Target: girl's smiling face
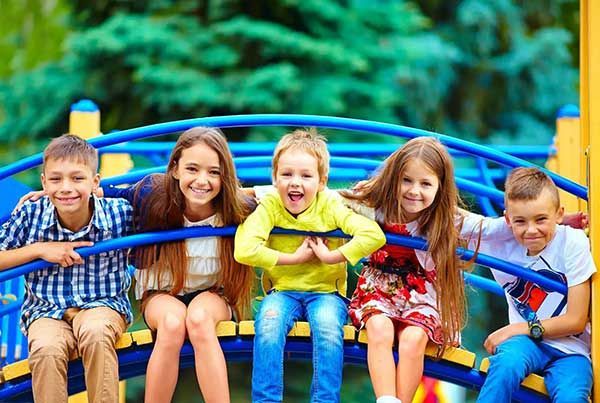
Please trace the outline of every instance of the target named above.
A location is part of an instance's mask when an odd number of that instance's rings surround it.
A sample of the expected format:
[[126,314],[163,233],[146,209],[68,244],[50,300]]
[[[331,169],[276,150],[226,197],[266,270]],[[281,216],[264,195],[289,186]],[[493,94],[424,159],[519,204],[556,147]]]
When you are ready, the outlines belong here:
[[173,177],[179,182],[179,187],[185,198],[185,216],[192,221],[199,221],[209,217],[215,213],[213,201],[219,194],[221,190],[221,170],[219,156],[214,150],[204,143],[199,143],[183,150],[173,173]]
[[439,189],[439,180],[435,173],[420,159],[415,158],[407,162],[404,170],[400,179],[400,198],[402,214],[402,218],[407,222],[413,221],[418,218],[419,214],[432,205],[433,202]]

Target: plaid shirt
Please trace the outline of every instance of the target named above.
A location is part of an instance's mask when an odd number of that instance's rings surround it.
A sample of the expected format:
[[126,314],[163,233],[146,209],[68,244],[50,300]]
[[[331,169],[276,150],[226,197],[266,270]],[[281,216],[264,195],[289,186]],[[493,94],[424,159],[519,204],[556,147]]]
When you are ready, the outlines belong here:
[[[109,307],[123,314],[130,324],[133,318],[127,292],[131,284],[131,277],[127,268],[127,251],[122,249],[99,253],[85,258],[83,263],[64,268],[57,264],[26,274],[26,294],[21,310],[21,329],[25,335],[29,326],[34,320],[44,317],[62,319],[66,308],[77,307],[85,309],[103,306]],[[76,233],[62,227],[57,218],[54,207],[46,196],[35,202],[27,203],[6,222],[0,227],[0,250],[14,249],[38,242],[51,242],[88,241],[99,242],[128,235],[132,232],[132,206],[124,199],[100,199],[93,196],[94,212],[89,224]]]

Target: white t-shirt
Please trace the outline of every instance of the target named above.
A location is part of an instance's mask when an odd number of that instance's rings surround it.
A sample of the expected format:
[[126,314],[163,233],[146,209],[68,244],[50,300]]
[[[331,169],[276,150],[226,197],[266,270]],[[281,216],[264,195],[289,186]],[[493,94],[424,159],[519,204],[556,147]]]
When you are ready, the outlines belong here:
[[[535,256],[527,256],[527,249],[516,241],[513,236],[510,240],[487,238],[481,241],[480,252],[505,260],[517,265],[529,268],[544,276],[560,282],[570,287],[580,284],[589,279],[596,270],[590,251],[589,241],[584,231],[561,225],[557,225],[554,237],[542,252]],[[551,318],[566,313],[567,305],[567,296],[557,292],[546,290],[534,283],[503,272],[491,269],[495,279],[504,289],[508,305],[509,323],[516,323],[526,322],[516,307],[517,301],[528,306],[535,312],[540,320]],[[557,338],[545,338],[542,342],[568,354],[580,354],[589,358],[590,350],[590,332],[591,328],[588,322],[584,331],[580,334]]]
[[[218,237],[210,236],[212,237],[192,238],[186,240],[186,244],[188,259],[188,269],[186,281],[182,290],[178,295],[183,295],[198,290],[210,288],[217,283],[220,269],[220,263],[218,253]],[[151,268],[143,270],[136,270],[135,275],[136,282],[135,291],[136,299],[141,299],[145,290],[158,290],[158,282],[154,272]],[[184,217],[184,227],[203,226],[216,226],[217,222],[217,216],[213,215],[201,221],[193,222]],[[169,273],[163,273],[160,283],[160,288],[166,291],[172,288],[172,280]],[[147,288],[144,284],[148,284]]]

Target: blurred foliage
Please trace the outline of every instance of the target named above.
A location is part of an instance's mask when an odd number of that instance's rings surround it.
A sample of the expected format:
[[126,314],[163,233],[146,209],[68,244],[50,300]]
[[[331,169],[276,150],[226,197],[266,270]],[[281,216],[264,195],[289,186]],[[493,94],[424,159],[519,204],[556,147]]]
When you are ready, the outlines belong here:
[[[254,113],[298,113],[342,116],[396,123],[486,143],[549,144],[554,130],[554,113],[564,103],[577,103],[578,23],[578,0],[539,0],[531,3],[514,0],[260,0],[256,1],[130,0],[2,0],[0,18],[0,55],[5,62],[0,68],[0,165],[40,151],[49,138],[67,131],[69,105],[82,98],[91,98],[100,106],[104,132],[191,117]],[[464,339],[470,349],[478,349],[488,331],[500,325],[489,319],[490,295],[470,294],[471,319]],[[356,369],[356,380],[347,370],[343,401],[370,400],[372,395],[366,369]],[[284,131],[280,127],[228,130],[229,139],[274,140]],[[300,379],[287,390],[291,402],[299,389],[305,398],[310,364],[287,366],[286,380]],[[249,364],[233,365],[229,371],[241,388],[232,390],[232,396],[249,396]],[[182,371],[182,390],[199,399],[193,371]],[[132,382],[130,398],[139,401],[143,379]],[[335,139],[372,141],[374,136],[337,134]],[[178,389],[177,402],[185,394]]]
[[[66,115],[69,105],[83,96],[99,103],[105,130],[200,116],[251,113],[299,113],[344,116],[398,123],[468,138],[482,138],[494,142],[521,141],[548,143],[553,130],[553,115],[560,104],[577,101],[574,34],[576,30],[577,2],[573,0],[528,2],[524,5],[513,0],[414,1],[368,0],[336,1],[305,0],[263,1],[122,1],[118,0],[61,2],[4,0],[11,12],[2,14],[8,30],[0,48],[11,66],[0,75],[0,144],[6,146],[23,137],[39,142],[66,130]],[[282,130],[260,130],[252,138],[275,138]],[[17,50],[18,45],[26,43],[26,49]],[[239,130],[234,137],[245,135]]]

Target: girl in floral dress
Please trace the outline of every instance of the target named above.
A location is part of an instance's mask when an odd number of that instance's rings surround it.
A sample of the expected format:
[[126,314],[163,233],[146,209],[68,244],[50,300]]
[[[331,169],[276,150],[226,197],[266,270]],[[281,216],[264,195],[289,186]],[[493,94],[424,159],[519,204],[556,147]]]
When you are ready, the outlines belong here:
[[[429,251],[425,252],[401,246],[386,245],[371,255],[363,268],[349,308],[350,317],[357,328],[366,328],[368,337],[368,367],[378,403],[405,401],[411,402],[422,377],[426,344],[430,341],[438,345],[440,355],[448,345],[456,345],[465,317],[465,303],[464,284],[455,251],[458,241],[456,222],[459,198],[454,179],[454,171],[451,158],[444,146],[437,139],[423,137],[410,140],[387,159],[377,174],[365,182],[354,192],[344,194],[358,211],[377,220],[387,232],[428,238]],[[399,362],[395,364],[392,349],[395,339],[398,344]]]

